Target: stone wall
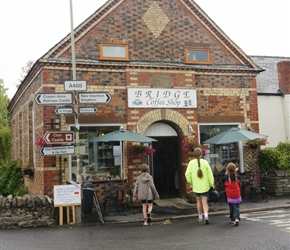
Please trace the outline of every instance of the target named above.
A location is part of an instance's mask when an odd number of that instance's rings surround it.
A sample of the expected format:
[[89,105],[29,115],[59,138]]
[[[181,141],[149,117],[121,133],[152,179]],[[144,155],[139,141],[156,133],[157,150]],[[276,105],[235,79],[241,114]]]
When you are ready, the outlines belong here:
[[266,190],[268,194],[275,196],[289,195],[290,193],[290,176],[268,176],[266,182]]
[[11,194],[7,197],[0,196],[0,229],[9,228],[24,228],[41,227],[45,227],[52,226],[56,224],[55,215],[55,211],[52,199],[47,196],[34,196],[26,195],[22,197],[18,196],[13,198]]

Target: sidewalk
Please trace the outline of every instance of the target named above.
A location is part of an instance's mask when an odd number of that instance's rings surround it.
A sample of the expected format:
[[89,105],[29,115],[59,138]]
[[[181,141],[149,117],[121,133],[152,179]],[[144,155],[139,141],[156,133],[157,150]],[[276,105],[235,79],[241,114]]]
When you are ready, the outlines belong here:
[[[195,218],[198,216],[196,206],[196,204],[188,203],[185,199],[179,198],[174,199],[160,200],[160,205],[154,205],[152,216],[152,222],[163,222],[167,220],[171,220],[187,218]],[[256,201],[250,201],[246,200],[241,204],[240,209],[240,213],[244,213],[277,209],[284,208],[290,208],[290,196],[285,196],[281,197],[269,197],[268,202],[260,200]],[[130,208],[125,210],[126,215],[119,214],[115,215],[115,211],[110,210],[102,215],[106,224],[117,223],[143,223],[143,217],[141,207],[134,208],[135,215],[131,213]],[[209,202],[209,215],[212,216],[225,215],[229,214],[228,205],[225,201],[220,202],[216,203]],[[98,218],[98,214],[93,210],[92,214],[85,215],[82,219],[82,225],[94,223],[101,223]]]

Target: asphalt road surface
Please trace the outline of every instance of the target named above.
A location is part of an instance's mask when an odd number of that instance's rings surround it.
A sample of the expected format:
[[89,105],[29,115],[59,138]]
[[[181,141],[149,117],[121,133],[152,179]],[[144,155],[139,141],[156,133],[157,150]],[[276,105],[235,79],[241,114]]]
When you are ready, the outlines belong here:
[[150,226],[143,226],[142,223],[113,224],[93,226],[68,226],[49,228],[0,230],[0,250],[55,250],[62,249],[77,250],[110,249],[115,250],[146,249],[171,250],[169,249],[187,250],[191,249],[216,250],[290,250],[290,211],[286,209],[267,211],[246,214],[242,214],[240,226],[236,227],[230,223],[228,216],[224,216],[210,217],[210,225],[205,225],[198,223],[196,219],[187,219],[168,221],[168,224],[155,222]]

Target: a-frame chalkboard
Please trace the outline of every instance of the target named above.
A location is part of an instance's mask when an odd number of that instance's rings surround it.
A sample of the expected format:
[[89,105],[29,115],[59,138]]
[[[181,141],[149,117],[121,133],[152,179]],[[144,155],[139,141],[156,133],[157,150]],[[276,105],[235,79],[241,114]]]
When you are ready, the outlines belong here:
[[102,213],[98,199],[98,198],[95,192],[94,191],[94,196],[93,198],[94,202],[98,215],[99,218],[102,223],[105,224]]
[[86,187],[81,188],[84,190],[89,190],[93,192],[93,201],[96,208],[99,219],[103,224],[105,224],[104,220],[100,206],[98,199],[98,198],[94,189],[92,188]]

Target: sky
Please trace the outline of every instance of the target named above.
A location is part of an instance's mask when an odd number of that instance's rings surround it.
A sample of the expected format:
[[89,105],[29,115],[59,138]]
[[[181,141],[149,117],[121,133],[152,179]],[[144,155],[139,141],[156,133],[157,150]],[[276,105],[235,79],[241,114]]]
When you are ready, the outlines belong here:
[[[71,26],[70,11],[70,0],[0,0],[0,77],[4,82],[4,87],[8,89],[7,94],[10,99],[13,97],[17,90],[16,86],[21,78],[22,70],[26,65],[29,60],[35,62],[70,33]],[[204,11],[226,34],[232,41],[236,44],[248,55],[290,57],[290,17],[289,13],[290,5],[290,0],[194,0]],[[108,0],[72,0],[73,12],[73,24],[75,29],[80,24],[104,4]]]

